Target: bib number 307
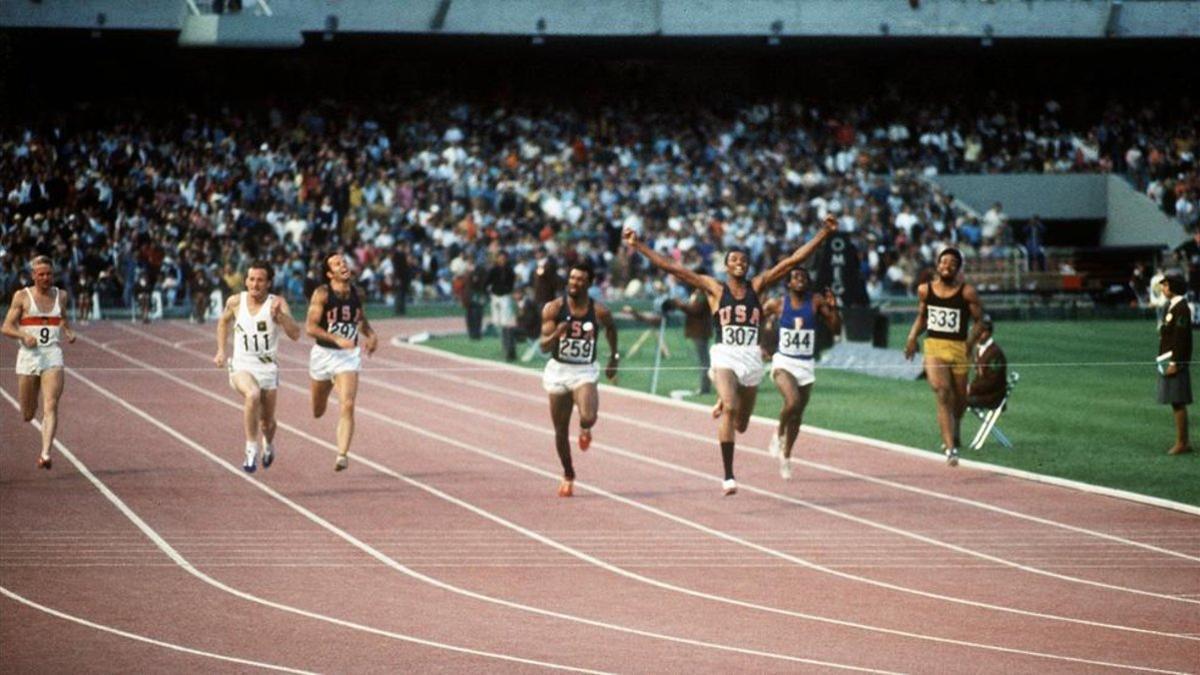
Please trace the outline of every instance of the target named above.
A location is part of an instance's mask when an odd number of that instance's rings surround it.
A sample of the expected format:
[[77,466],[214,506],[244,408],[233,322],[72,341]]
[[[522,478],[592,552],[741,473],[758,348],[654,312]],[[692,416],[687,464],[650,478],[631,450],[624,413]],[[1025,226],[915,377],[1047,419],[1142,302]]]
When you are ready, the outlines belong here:
[[737,346],[753,346],[758,344],[758,328],[751,326],[741,326],[734,325],[730,326],[724,326],[721,331],[722,343]]

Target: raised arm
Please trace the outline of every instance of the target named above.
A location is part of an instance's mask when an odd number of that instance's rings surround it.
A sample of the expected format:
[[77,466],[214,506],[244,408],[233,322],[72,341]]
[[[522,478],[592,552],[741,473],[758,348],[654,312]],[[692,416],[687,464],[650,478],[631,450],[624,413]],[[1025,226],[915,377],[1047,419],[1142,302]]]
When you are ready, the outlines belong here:
[[26,294],[19,290],[15,292],[1,329],[4,336],[15,339],[22,345],[29,348],[36,347],[37,341],[33,336],[21,332],[19,326],[25,310],[25,302]]
[[837,219],[830,213],[825,218],[821,227],[813,238],[795,250],[791,255],[777,263],[774,267],[760,274],[752,280],[752,286],[756,293],[761,293],[764,289],[769,288],[783,278],[792,269],[812,256],[837,229]]
[[234,320],[240,304],[240,293],[229,296],[218,320],[216,332],[217,342],[217,351],[214,357],[214,363],[219,368],[224,368],[226,364],[226,346],[228,342],[229,322]]
[[704,290],[709,295],[719,295],[721,291],[721,285],[713,277],[697,273],[654,251],[638,238],[637,233],[627,228],[622,235],[626,243],[630,248],[646,257],[654,266],[668,273],[687,284]]
[[837,335],[841,333],[842,327],[842,320],[837,303],[836,295],[827,287],[821,295],[814,296],[814,302],[818,313],[825,322],[827,327],[833,335]]
[[545,304],[542,309],[542,320],[541,337],[539,345],[542,352],[549,352],[553,350],[554,345],[568,330],[567,322],[557,322],[557,315],[563,302],[562,298],[557,298]]
[[606,377],[611,381],[616,377],[620,356],[618,349],[618,333],[610,311],[607,307],[601,304],[596,304],[596,311],[597,320],[603,326],[605,337],[610,349],[610,355],[605,370]]

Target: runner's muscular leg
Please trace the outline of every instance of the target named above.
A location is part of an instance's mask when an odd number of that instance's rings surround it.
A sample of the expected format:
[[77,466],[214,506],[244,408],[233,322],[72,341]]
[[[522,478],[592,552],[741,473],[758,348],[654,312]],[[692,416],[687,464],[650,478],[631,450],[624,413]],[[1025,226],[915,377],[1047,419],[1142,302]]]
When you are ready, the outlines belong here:
[[41,375],[18,375],[18,397],[23,418],[27,422],[31,421],[37,412],[38,402],[38,398],[40,393],[41,379]]
[[947,448],[953,447],[954,431],[953,386],[949,366],[938,360],[927,357],[925,361],[925,370],[930,386],[934,393],[936,405],[936,415],[943,443]]
[[757,386],[753,387],[746,387],[738,386],[739,409],[736,423],[737,433],[743,433],[747,430],[750,418],[753,412],[755,406],[757,394]]
[[579,411],[581,429],[589,429],[597,422],[598,410],[598,386],[593,383],[587,383],[575,388],[572,392],[573,399]]
[[259,423],[261,415],[261,391],[254,377],[249,372],[235,372],[232,377],[233,385],[236,391],[243,396],[243,423],[246,443],[257,443],[259,434]]
[[314,380],[310,379],[310,387],[312,410],[314,418],[321,418],[325,412],[327,406],[328,398],[333,388],[333,380]]
[[549,394],[549,403],[551,416],[555,434],[555,448],[563,469],[563,476],[570,480],[574,480],[574,475],[569,438],[569,429],[574,403],[571,393],[564,392]]
[[340,406],[337,427],[337,441],[339,454],[347,455],[354,432],[354,411],[358,385],[358,373],[354,371],[338,373],[334,377],[334,385],[337,390]]
[[721,368],[713,370],[713,383],[716,388],[720,404],[720,415],[718,425],[718,437],[720,442],[732,442],[735,438],[736,416],[740,415],[737,377],[732,369]]
[[275,415],[278,389],[263,389],[261,392],[261,434],[267,442],[272,444],[277,425]]
[[57,429],[57,411],[64,385],[64,373],[62,368],[53,368],[43,372],[42,377],[42,447],[41,456],[46,458],[50,457],[50,452]]

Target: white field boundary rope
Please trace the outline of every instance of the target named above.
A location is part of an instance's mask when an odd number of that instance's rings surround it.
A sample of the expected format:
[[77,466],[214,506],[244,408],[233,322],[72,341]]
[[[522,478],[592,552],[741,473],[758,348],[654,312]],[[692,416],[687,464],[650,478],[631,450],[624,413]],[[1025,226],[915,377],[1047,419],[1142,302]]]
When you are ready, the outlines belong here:
[[[362,407],[357,407],[357,411],[380,420],[473,452],[484,455],[504,463],[557,480],[557,474],[528,465],[457,440],[404,423],[393,420],[389,417]],[[676,521],[707,533],[739,543],[743,541],[735,537],[686,520],[592,486],[577,482],[576,485],[585,487],[601,495],[643,510],[650,511],[669,519]],[[814,615],[806,615],[777,608],[749,605],[744,602],[718,596],[710,596],[715,600],[734,603],[743,606],[751,606],[775,613],[780,613],[816,621],[846,625],[873,631],[880,631],[895,634],[893,630],[860,624],[856,624]],[[111,350],[118,357],[153,371],[157,371],[167,378],[208,397],[223,401],[232,408],[241,409],[239,405],[191,383],[171,375],[133,357]],[[907,637],[971,646],[980,648],[1032,655],[1053,659],[1076,660],[1076,657],[1067,657],[976,643],[965,643],[947,638],[907,633]],[[1084,620],[1062,617],[1060,620],[1140,633],[1145,633],[1174,638],[1194,639],[1186,635],[1159,632],[1143,629],[1090,622]],[[746,542],[750,547],[801,565],[813,565],[807,561],[802,561],[787,554]],[[1060,618],[1009,608],[997,608],[1003,611],[1033,615],[1042,618]],[[556,543],[555,547],[572,554],[590,559],[589,555]],[[421,484],[381,467],[384,472],[398,477],[408,483],[420,486]],[[282,385],[301,393],[307,393],[307,389],[285,382]],[[337,447],[318,439],[312,440],[335,451]],[[920,594],[924,592],[898,587],[894,587],[898,590]],[[1141,668],[1137,666],[1120,666],[1101,662],[1096,664],[1117,667]],[[191,350],[181,350],[193,352],[198,358],[207,358],[204,354]],[[621,573],[621,569],[604,562],[605,566]],[[968,604],[983,604],[959,599],[951,599]],[[661,586],[665,582],[650,579],[652,583]],[[280,427],[293,431],[288,425],[280,423]],[[688,589],[680,588],[681,592],[696,593]],[[309,435],[303,432],[297,432],[305,437],[312,439]],[[370,461],[359,455],[360,461]],[[163,340],[163,344],[171,344]]]

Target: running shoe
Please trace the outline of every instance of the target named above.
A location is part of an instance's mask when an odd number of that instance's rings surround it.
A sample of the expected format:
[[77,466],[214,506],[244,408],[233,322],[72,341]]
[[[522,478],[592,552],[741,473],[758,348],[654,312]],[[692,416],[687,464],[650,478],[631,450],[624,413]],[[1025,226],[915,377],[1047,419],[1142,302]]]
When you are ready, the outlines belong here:
[[261,462],[264,469],[269,468],[273,462],[274,458],[274,448],[272,444],[268,443],[264,444],[261,458]]
[[957,448],[950,448],[945,451],[947,465],[953,467],[958,465],[959,455]]
[[779,459],[779,472],[781,477],[785,480],[790,480],[792,477],[792,470],[791,461],[788,457],[781,455]]
[[737,485],[735,479],[725,479],[722,484],[723,496],[730,496],[736,494],[737,490]]
[[564,478],[560,482],[558,489],[558,497],[573,497],[573,480]]
[[777,435],[773,435],[768,447],[769,456],[773,458],[777,458],[781,456],[782,441],[781,437]]
[[335,472],[339,472],[345,470],[348,466],[348,456],[339,454],[336,459],[334,468]]
[[245,451],[245,456],[243,466],[243,470],[248,473],[254,473],[256,470],[257,448],[253,447],[248,447]]
[[52,466],[52,459],[49,457],[42,457],[39,455],[37,462],[37,468],[42,469],[50,470]]
[[590,429],[582,429],[578,438],[578,444],[581,451],[587,451],[591,444],[592,438]]

